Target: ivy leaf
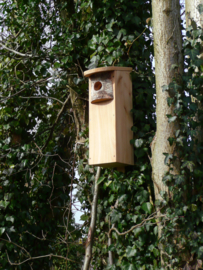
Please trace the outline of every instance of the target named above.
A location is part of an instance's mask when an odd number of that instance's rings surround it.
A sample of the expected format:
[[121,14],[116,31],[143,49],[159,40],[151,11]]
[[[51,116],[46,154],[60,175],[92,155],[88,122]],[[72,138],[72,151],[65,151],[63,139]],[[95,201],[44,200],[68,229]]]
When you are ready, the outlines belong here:
[[197,7],[197,9],[201,15],[203,12],[203,4],[199,4]]
[[132,264],[128,262],[123,261],[121,265],[121,269],[124,270],[136,270],[136,267]]
[[174,122],[177,118],[177,116],[175,116],[167,115],[168,119],[168,121],[169,123]]
[[142,140],[144,139],[136,139],[135,142],[135,146],[136,148],[140,148],[142,145],[144,141]]
[[85,221],[87,221],[89,218],[89,216],[85,214],[84,214],[80,216],[80,220]]
[[151,203],[149,202],[145,202],[147,203],[143,203],[141,207],[146,213],[151,214],[152,210],[152,208],[153,208]]
[[121,213],[114,209],[112,213],[111,214],[111,218],[112,216],[111,222],[114,223],[118,221],[119,222],[122,216]]
[[135,248],[135,246],[132,247],[128,246],[126,250],[126,253],[127,257],[132,257],[136,255],[137,251]]
[[112,56],[108,56],[106,59],[107,63],[110,65],[111,65],[113,61],[113,57]]
[[197,211],[197,205],[195,204],[191,204],[190,206],[190,210],[194,212]]
[[5,231],[5,227],[0,227],[0,237]]
[[162,154],[166,156],[164,162],[165,165],[168,165],[169,160],[172,159],[173,159],[173,154],[165,153]]
[[9,201],[5,201],[1,200],[0,203],[0,208],[5,208],[9,205]]
[[143,230],[143,228],[135,228],[133,231],[133,232],[136,238],[139,234],[141,234],[141,233]]
[[203,246],[201,246],[200,248],[199,246],[198,253],[198,257],[202,257],[203,255]]
[[158,226],[154,227],[154,234],[157,235],[158,235]]
[[169,90],[169,86],[167,85],[163,85],[162,88],[162,92],[168,91]]
[[194,63],[194,65],[198,67],[202,65],[203,65],[203,59],[195,59],[193,63]]
[[185,181],[185,177],[182,175],[176,175],[174,176],[175,182],[178,186],[179,185],[181,184]]
[[181,168],[187,167],[190,171],[191,172],[193,172],[195,166],[194,162],[190,161],[186,161],[182,164]]
[[145,190],[142,191],[137,194],[137,201],[141,204],[148,200],[149,196],[148,192]]
[[61,67],[61,64],[59,62],[55,62],[54,64],[54,68],[56,68],[56,69]]
[[157,257],[159,256],[159,250],[155,248],[154,247],[153,252],[154,256]]
[[195,49],[188,49],[188,47],[185,51],[185,54],[191,56],[189,57],[193,60],[195,60],[200,53],[198,49],[194,48]]
[[175,138],[171,137],[168,138],[168,140],[171,147],[175,141]]
[[166,174],[163,178],[163,182],[171,182],[173,179],[172,175],[168,174],[167,176]]
[[108,251],[112,251],[112,252],[116,251],[116,249],[114,245],[112,244],[108,247]]
[[9,221],[13,223],[14,221],[14,217],[12,216],[7,216],[6,219],[6,221]]
[[106,177],[100,177],[97,182],[98,185],[104,181]]

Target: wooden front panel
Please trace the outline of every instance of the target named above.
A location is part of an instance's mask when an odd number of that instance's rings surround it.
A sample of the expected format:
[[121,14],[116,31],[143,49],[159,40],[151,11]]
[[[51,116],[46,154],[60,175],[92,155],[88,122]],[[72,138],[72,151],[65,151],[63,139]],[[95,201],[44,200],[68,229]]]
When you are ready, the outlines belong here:
[[[103,165],[108,164],[116,162],[116,139],[115,106],[115,100],[104,101],[99,103],[92,104],[90,97],[89,104],[89,165]],[[89,81],[89,89],[91,89],[91,78]],[[113,95],[115,95],[114,82],[113,83]]]
[[113,77],[114,72],[113,71],[109,71],[111,72],[97,73],[92,75],[91,78],[91,103],[94,103],[103,102],[107,100],[112,100],[113,98]]
[[130,76],[130,72],[120,71],[115,71],[115,81],[116,89],[115,93],[116,115],[116,150],[117,162],[125,164],[134,165],[134,154],[133,147],[130,142],[133,138],[133,132],[130,130],[133,125],[133,118],[130,112],[132,108],[132,84]]

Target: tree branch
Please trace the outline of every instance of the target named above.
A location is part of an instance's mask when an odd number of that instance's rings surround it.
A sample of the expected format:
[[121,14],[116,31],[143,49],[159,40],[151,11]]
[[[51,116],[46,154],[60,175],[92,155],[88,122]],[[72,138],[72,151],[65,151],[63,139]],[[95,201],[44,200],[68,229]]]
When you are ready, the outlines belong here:
[[[121,236],[124,235],[125,235],[129,233],[136,228],[143,227],[146,223],[148,221],[154,219],[156,219],[167,216],[165,215],[155,215],[151,217],[150,216],[142,221],[142,222],[136,225],[135,225],[128,230],[124,232],[120,233],[117,229],[118,228],[111,228],[108,234],[109,235],[113,230],[116,231],[117,234]],[[147,225],[152,225],[157,223],[150,223]],[[156,211],[154,214],[157,213]]]
[[86,243],[86,248],[85,257],[84,261],[83,270],[89,270],[90,263],[91,261],[92,253],[93,239],[95,227],[96,221],[97,208],[98,194],[99,190],[99,186],[97,183],[100,176],[101,170],[100,166],[99,168],[98,166],[95,179],[94,194],[92,205],[91,214],[91,220],[89,229],[88,236]]
[[36,96],[24,97],[20,96],[20,98],[26,99],[33,98],[39,98],[39,99],[43,98],[47,99],[51,99],[55,100],[60,103],[63,104],[63,102],[58,99],[53,97],[43,96]]
[[58,122],[61,116],[65,109],[65,107],[69,100],[70,96],[71,95],[69,95],[63,104],[63,105],[57,116],[57,117],[52,127],[51,126],[51,130],[48,138],[46,142],[42,148],[41,149],[42,152],[47,146],[49,142],[52,137],[54,130],[54,129]]
[[25,251],[28,255],[29,256],[30,256],[29,252],[24,248],[15,243],[10,240],[7,240],[3,238],[0,238],[0,240],[1,240],[14,245]]
[[[11,96],[3,97],[0,101],[1,102],[5,100],[9,99],[13,97],[26,90],[27,90],[27,88],[23,88],[23,89],[12,95]],[[48,77],[44,79],[41,79],[33,83],[32,87],[37,84],[43,82],[47,81],[50,77]]]
[[37,157],[34,163],[34,164],[31,169],[33,169],[42,157],[43,155],[42,153],[43,151],[47,146],[52,137],[54,130],[54,129],[58,122],[61,116],[65,109],[65,107],[69,100],[70,96],[71,95],[69,95],[63,104],[62,108],[61,109],[58,114],[54,123],[50,129],[50,133],[44,145],[41,149],[39,149],[40,154],[39,157]]
[[31,54],[24,54],[9,48],[2,43],[0,41],[0,45],[5,49],[18,55],[24,57],[33,57],[33,55]]
[[17,263],[12,263],[9,258],[7,251],[6,252],[8,261],[10,264],[11,265],[15,265],[17,266],[25,263],[26,262],[31,261],[29,260],[34,260],[43,258],[50,257],[48,258],[54,257],[66,260],[66,261],[70,261],[76,263],[80,263],[73,260],[67,258],[59,255],[50,254],[41,256],[33,257],[31,257],[21,262]]

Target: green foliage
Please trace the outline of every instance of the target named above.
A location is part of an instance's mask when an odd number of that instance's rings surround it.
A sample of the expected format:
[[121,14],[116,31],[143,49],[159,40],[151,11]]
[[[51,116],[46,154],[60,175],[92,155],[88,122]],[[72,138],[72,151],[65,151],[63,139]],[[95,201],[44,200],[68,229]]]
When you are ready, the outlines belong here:
[[[165,164],[172,165],[177,159],[181,162],[180,175],[174,175],[172,170],[167,173],[163,180],[168,186],[173,198],[167,198],[168,201],[165,210],[169,219],[165,224],[161,241],[165,252],[169,255],[164,257],[166,264],[170,264],[173,269],[179,269],[187,265],[186,258],[190,256],[191,260],[187,267],[195,266],[200,268],[202,257],[202,229],[202,196],[203,194],[201,176],[203,172],[202,161],[202,128],[202,108],[201,104],[202,98],[202,59],[199,57],[200,53],[200,40],[203,40],[203,34],[202,29],[196,27],[196,25],[191,25],[186,34],[187,38],[184,43],[185,61],[185,72],[181,79],[177,80],[180,75],[178,74],[172,83],[162,89],[174,95],[167,104],[174,106],[174,116],[168,116],[169,122],[175,121],[177,118],[180,123],[180,130],[176,130],[176,137],[168,139],[171,145],[176,144],[176,155],[165,153]],[[180,253],[180,246],[182,251]]]
[[[73,213],[68,210],[70,203],[70,191],[73,183],[78,185],[78,198],[85,213],[81,216],[82,220],[89,222],[90,201],[92,196],[94,170],[82,164],[87,162],[88,150],[85,155],[85,159],[78,162],[79,179],[74,179],[75,156],[84,156],[81,150],[73,151],[76,134],[74,107],[67,98],[72,90],[84,101],[87,97],[87,81],[83,77],[83,71],[88,67],[111,65],[128,66],[133,67],[132,79],[134,83],[134,108],[132,112],[135,117],[134,127],[135,139],[131,143],[141,142],[135,152],[137,167],[129,169],[127,178],[115,173],[115,178],[108,169],[99,180],[101,188],[101,196],[98,208],[99,228],[102,232],[94,252],[95,268],[99,269],[103,264],[102,257],[107,258],[108,248],[103,248],[103,239],[108,227],[105,220],[107,216],[118,224],[120,230],[126,229],[149,213],[149,195],[146,186],[153,186],[150,182],[150,169],[148,157],[148,146],[153,136],[154,120],[153,77],[149,58],[152,52],[150,33],[149,29],[135,41],[145,28],[145,22],[150,14],[150,3],[143,1],[124,2],[120,1],[89,1],[71,2],[67,5],[62,1],[34,0],[30,1],[19,0],[1,3],[0,25],[6,30],[6,41],[0,57],[1,62],[0,111],[0,149],[1,153],[0,178],[0,205],[1,209],[0,224],[1,239],[11,239],[11,242],[3,241],[0,247],[0,264],[3,269],[13,268],[8,262],[5,251],[7,250],[11,262],[21,262],[27,258],[51,254],[63,256],[78,262],[78,264],[52,257],[29,261],[16,267],[26,269],[48,269],[52,266],[62,269],[80,269],[80,261],[84,252],[83,246],[77,246],[77,239],[88,231],[88,222],[82,231],[74,224]],[[126,248],[132,246],[134,237],[132,232],[124,247],[121,239],[118,243],[118,256],[117,265],[134,269],[134,264],[126,256]],[[126,207],[112,211],[111,207],[119,195],[119,206],[130,200],[137,209],[135,215],[133,208]],[[144,253],[144,232],[139,235],[139,252]],[[88,145],[87,132],[85,128],[79,136],[86,137],[85,147]],[[123,183],[120,188],[116,187],[121,176]],[[103,256],[97,257],[99,248]],[[153,264],[154,257],[146,263]],[[67,100],[66,105],[62,111],[62,104]],[[140,193],[136,200],[135,190]],[[151,242],[157,241],[152,234]],[[130,224],[124,222],[127,216]],[[123,197],[125,190],[130,193]],[[129,180],[133,188],[128,188]],[[145,264],[142,259],[139,264]],[[108,191],[110,196],[105,198]],[[145,177],[143,172],[148,172]],[[144,205],[142,210],[139,205]],[[63,223],[68,219],[69,223]]]
[[[92,265],[96,269],[129,269],[160,269],[160,245],[169,256],[164,256],[165,261],[174,267],[183,267],[186,263],[177,245],[181,246],[184,254],[192,254],[194,264],[203,258],[202,219],[203,214],[202,205],[203,192],[201,180],[203,174],[202,159],[202,142],[197,135],[202,126],[203,110],[199,104],[202,100],[203,62],[200,56],[203,31],[194,24],[188,29],[184,43],[185,63],[185,74],[181,78],[177,66],[170,67],[178,72],[170,85],[164,85],[162,90],[170,92],[166,103],[174,108],[174,115],[167,115],[169,123],[180,121],[180,127],[174,138],[168,138],[170,145],[176,146],[175,154],[161,153],[165,155],[165,164],[169,166],[169,171],[162,180],[169,188],[172,197],[168,198],[165,193],[161,193],[163,199],[161,212],[166,215],[164,222],[162,238],[158,242],[158,233],[157,220],[152,219],[131,230],[136,225],[141,223],[155,212],[153,182],[151,178],[150,148],[155,132],[155,101],[154,76],[151,63],[153,53],[150,29],[145,29],[146,20],[151,16],[150,1],[85,0],[73,2],[36,0],[29,1],[17,0],[1,2],[0,25],[6,29],[6,37],[0,58],[0,150],[1,154],[0,175],[0,235],[1,239],[0,248],[0,268],[5,269],[13,269],[6,258],[6,250],[12,262],[21,262],[29,258],[51,254],[67,257],[77,263],[51,256],[36,260],[29,260],[15,269],[50,269],[52,265],[57,269],[81,269],[84,252],[84,247],[78,244],[78,238],[87,238],[93,194],[95,169],[88,165],[88,129],[85,125],[78,131],[77,121],[82,122],[77,115],[76,109],[79,105],[84,111],[87,107],[88,83],[83,76],[83,71],[88,68],[113,65],[132,67],[133,97],[133,106],[132,113],[134,121],[132,129],[134,137],[131,143],[134,147],[135,166],[126,168],[125,175],[113,169],[103,169],[98,182],[100,188]],[[81,208],[84,212],[80,219],[85,222],[82,230],[74,221],[73,209],[69,211],[70,201],[74,204],[77,199],[81,204]],[[181,164],[180,174],[174,176],[171,165],[178,159]],[[78,100],[84,101],[83,105],[73,104],[68,97],[74,93]],[[108,265],[108,251],[113,253],[114,265]],[[85,139],[83,148],[75,143],[76,137]],[[111,232],[112,244],[108,247],[108,234],[112,227],[116,229]],[[73,184],[77,191],[76,197],[71,197]],[[74,170],[77,165],[79,179],[74,178]],[[202,12],[201,4],[198,9]]]

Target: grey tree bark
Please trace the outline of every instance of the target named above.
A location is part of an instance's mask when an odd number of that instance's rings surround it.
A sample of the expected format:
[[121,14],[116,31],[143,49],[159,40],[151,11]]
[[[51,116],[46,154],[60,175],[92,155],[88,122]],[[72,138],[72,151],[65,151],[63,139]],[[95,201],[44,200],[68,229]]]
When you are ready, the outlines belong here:
[[94,193],[92,205],[91,214],[91,219],[90,224],[87,241],[86,242],[85,257],[83,266],[83,270],[89,270],[92,256],[92,252],[93,242],[94,233],[95,229],[97,212],[97,206],[98,198],[99,186],[97,183],[100,176],[101,171],[101,167],[98,167],[95,179],[94,189]]
[[[154,184],[155,196],[155,200],[162,200],[160,192],[166,192],[170,196],[168,188],[163,182],[162,180],[165,174],[170,168],[164,164],[165,155],[164,157],[163,153],[174,154],[175,149],[175,145],[170,146],[168,139],[170,137],[175,137],[175,133],[179,128],[179,124],[177,120],[175,122],[169,123],[166,115],[173,115],[173,106],[168,107],[167,98],[170,93],[162,91],[162,86],[167,85],[176,77],[183,72],[183,57],[181,52],[182,48],[182,40],[180,18],[180,7],[179,0],[170,0],[164,1],[156,0],[152,0],[153,27],[154,43],[155,66],[156,88],[156,115],[157,119],[156,134],[151,145],[152,157],[151,161],[152,167],[152,179]],[[173,174],[178,174],[180,167],[178,159],[174,165],[173,163]],[[160,239],[162,232],[162,228],[159,222],[158,224],[158,234]],[[163,250],[161,253],[161,260],[163,265]],[[174,69],[170,68],[175,65],[178,67]]]
[[203,27],[203,14],[200,14],[197,9],[198,5],[202,4],[203,6],[203,0],[192,0],[194,1],[189,0],[185,0],[186,21],[186,25],[187,27],[191,24],[191,20],[194,20],[192,21],[196,22],[197,26]]

